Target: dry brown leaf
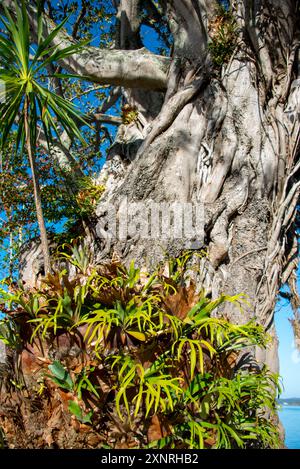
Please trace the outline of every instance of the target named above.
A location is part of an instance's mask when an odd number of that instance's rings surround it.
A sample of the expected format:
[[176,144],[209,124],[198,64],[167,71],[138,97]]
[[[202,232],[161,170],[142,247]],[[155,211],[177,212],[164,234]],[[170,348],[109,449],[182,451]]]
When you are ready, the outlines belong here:
[[148,442],[150,442],[161,439],[169,434],[169,432],[164,422],[160,420],[160,418],[156,414],[151,418],[151,422],[147,433]]
[[197,303],[198,299],[198,294],[195,293],[195,286],[192,282],[189,287],[179,287],[177,293],[167,296],[164,300],[165,305],[168,311],[172,314],[183,320],[187,315],[191,308]]

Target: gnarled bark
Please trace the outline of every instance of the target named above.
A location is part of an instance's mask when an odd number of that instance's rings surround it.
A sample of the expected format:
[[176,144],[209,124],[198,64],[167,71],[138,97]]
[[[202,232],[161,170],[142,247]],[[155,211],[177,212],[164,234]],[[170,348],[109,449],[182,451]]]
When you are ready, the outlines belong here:
[[[300,188],[298,155],[299,135],[299,117],[297,105],[300,94],[298,71],[295,64],[299,42],[298,12],[295,2],[264,1],[260,0],[251,10],[248,2],[239,1],[233,2],[233,11],[238,27],[238,37],[235,51],[228,64],[224,63],[219,78],[207,52],[208,27],[213,15],[211,2],[165,2],[166,11],[172,12],[170,20],[175,44],[165,101],[159,114],[146,128],[146,135],[133,161],[120,165],[119,177],[109,159],[103,172],[114,175],[103,199],[116,204],[126,196],[128,201],[186,202],[203,203],[205,207],[205,238],[203,246],[208,248],[208,260],[204,266],[203,281],[214,297],[223,291],[231,294],[243,291],[249,296],[250,303],[243,316],[237,311],[224,311],[231,319],[243,322],[254,316],[272,332],[275,303],[280,286],[287,281],[295,266],[295,217]],[[145,258],[162,257],[161,241],[145,240],[136,236],[123,242],[110,242],[109,249],[105,248],[106,253],[115,249],[129,259],[134,255],[142,263]],[[167,250],[178,253],[183,245],[179,242],[163,246]],[[101,230],[101,204],[98,210],[100,234]],[[197,55],[194,41],[198,43]]]

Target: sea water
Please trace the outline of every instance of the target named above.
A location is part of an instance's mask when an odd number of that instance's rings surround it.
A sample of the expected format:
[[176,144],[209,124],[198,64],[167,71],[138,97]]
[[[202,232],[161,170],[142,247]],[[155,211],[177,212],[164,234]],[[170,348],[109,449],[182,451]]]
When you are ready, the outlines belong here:
[[296,406],[282,405],[282,406],[279,412],[279,417],[284,427],[285,431],[285,444],[288,449],[300,449],[300,406]]

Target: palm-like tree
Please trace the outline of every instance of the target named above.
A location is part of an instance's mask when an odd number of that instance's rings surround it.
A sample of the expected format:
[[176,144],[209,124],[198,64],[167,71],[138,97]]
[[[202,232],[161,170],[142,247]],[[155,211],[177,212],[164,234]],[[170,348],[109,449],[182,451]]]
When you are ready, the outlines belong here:
[[24,0],[22,0],[22,6],[15,5],[14,18],[6,8],[1,19],[6,31],[0,34],[0,82],[4,85],[0,90],[0,127],[0,146],[4,147],[9,133],[13,130],[17,130],[16,145],[17,149],[26,148],[33,181],[34,198],[44,260],[45,273],[50,271],[50,260],[49,247],[42,207],[41,191],[37,174],[36,152],[38,128],[42,127],[49,143],[54,133],[59,137],[59,130],[63,128],[71,138],[76,137],[82,139],[77,123],[78,119],[85,122],[82,114],[70,103],[43,85],[43,79],[49,68],[59,60],[77,51],[83,44],[75,44],[62,50],[52,45],[54,40],[66,22],[68,18],[57,27],[44,40],[42,36],[42,16],[40,11],[37,12],[38,37],[37,43],[31,40],[28,16]]

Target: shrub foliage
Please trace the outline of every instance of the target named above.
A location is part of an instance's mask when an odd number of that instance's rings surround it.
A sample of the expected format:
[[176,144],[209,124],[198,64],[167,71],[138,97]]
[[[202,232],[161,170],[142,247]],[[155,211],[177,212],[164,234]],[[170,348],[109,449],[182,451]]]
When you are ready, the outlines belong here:
[[[20,356],[18,369],[9,383],[14,392],[24,394],[30,387],[30,399],[49,402],[59,401],[65,421],[71,422],[78,433],[91,430],[98,438],[96,446],[142,448],[218,448],[275,447],[279,444],[277,430],[272,418],[276,413],[275,401],[279,387],[278,377],[256,363],[249,352],[253,346],[267,347],[268,339],[262,327],[252,321],[242,325],[231,324],[218,311],[227,301],[240,308],[245,300],[242,295],[232,296],[223,295],[212,301],[192,280],[188,253],[177,259],[171,259],[151,273],[139,269],[132,263],[128,268],[117,261],[91,267],[85,248],[76,246],[63,248],[59,254],[71,268],[49,274],[35,290],[11,283],[1,291],[1,309],[6,314],[0,325],[0,335],[5,344]],[[28,364],[28,349],[31,357]]]

